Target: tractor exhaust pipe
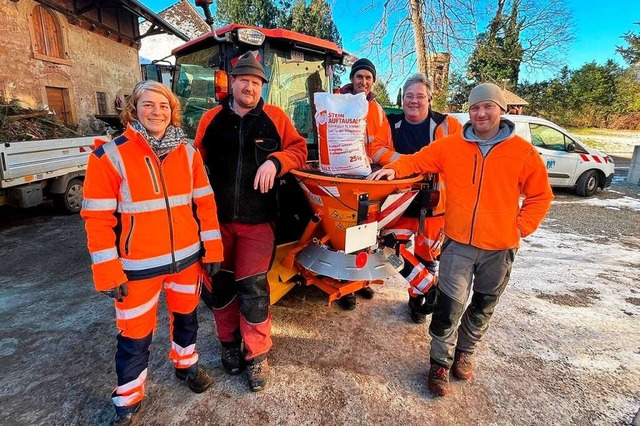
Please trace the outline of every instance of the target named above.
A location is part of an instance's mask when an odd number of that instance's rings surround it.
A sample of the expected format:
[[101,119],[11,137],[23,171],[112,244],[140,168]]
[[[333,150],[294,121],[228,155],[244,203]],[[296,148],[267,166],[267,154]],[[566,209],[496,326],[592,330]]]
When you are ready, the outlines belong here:
[[201,7],[203,10],[205,17],[205,21],[210,27],[213,38],[219,42],[223,42],[227,39],[223,36],[221,37],[217,36],[214,25],[214,21],[212,17],[210,9],[210,5],[213,4],[213,0],[195,0],[196,6]]

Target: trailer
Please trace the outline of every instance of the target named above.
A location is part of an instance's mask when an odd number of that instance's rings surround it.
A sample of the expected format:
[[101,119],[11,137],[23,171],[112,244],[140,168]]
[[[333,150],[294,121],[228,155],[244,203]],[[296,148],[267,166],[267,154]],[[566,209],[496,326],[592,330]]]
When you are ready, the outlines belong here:
[[21,208],[32,207],[51,199],[59,210],[65,213],[78,213],[82,205],[82,189],[89,155],[93,148],[94,136],[88,137],[12,142],[5,142],[0,145],[0,205],[9,205]]

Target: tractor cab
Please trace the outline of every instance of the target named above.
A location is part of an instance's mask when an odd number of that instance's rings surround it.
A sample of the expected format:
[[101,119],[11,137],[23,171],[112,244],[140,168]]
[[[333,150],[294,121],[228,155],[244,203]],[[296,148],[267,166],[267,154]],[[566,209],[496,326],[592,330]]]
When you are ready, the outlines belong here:
[[269,82],[264,85],[262,96],[266,103],[273,104],[283,109],[292,120],[299,133],[308,140],[309,160],[317,159],[317,143],[313,132],[312,94],[316,92],[332,92],[334,67],[339,65],[350,66],[355,59],[332,42],[283,29],[266,29],[237,24],[232,24],[215,29],[215,35],[211,32],[173,50],[176,59],[173,83],[173,90],[180,100],[183,113],[183,124],[188,136],[193,138],[200,118],[205,111],[218,104],[230,94],[230,81],[228,75],[241,55],[251,50],[265,69]]

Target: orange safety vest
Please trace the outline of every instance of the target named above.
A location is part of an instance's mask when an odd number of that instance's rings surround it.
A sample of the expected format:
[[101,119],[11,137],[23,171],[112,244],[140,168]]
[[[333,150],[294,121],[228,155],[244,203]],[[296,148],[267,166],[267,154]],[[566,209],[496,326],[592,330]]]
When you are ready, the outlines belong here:
[[[99,291],[113,288],[129,280],[151,278],[160,275],[179,272],[200,260],[209,263],[221,261],[223,254],[214,195],[207,177],[200,154],[185,141],[172,149],[161,162],[142,135],[128,126],[123,135],[95,149],[90,156],[84,184],[84,197],[81,215],[85,221],[95,287]],[[204,245],[205,255],[201,254]]]

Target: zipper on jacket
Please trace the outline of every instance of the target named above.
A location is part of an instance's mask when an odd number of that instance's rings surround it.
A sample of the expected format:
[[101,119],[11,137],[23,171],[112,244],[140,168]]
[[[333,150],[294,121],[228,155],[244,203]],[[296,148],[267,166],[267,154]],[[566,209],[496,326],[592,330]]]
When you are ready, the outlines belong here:
[[[482,163],[481,164],[480,175],[478,183],[478,187],[475,204],[473,210],[471,221],[470,235],[468,244],[472,245],[471,244],[473,237],[474,228],[477,210],[479,202],[480,195],[483,176],[485,162],[485,158],[481,158]],[[474,182],[475,180],[475,174],[477,166],[477,154],[474,154]]]
[[154,188],[154,189],[156,193],[160,193],[159,185],[158,184],[154,170],[154,169],[151,163],[151,159],[149,157],[145,157],[145,161],[147,165],[148,169],[150,173]]
[[239,199],[239,189],[241,180],[242,166],[243,148],[244,142],[243,127],[244,117],[240,117],[239,134],[239,152],[237,168],[236,172],[237,176],[235,184],[234,198],[233,217],[233,221],[238,217]]
[[178,272],[176,263],[175,254],[174,237],[174,233],[171,210],[167,193],[167,189],[162,167],[162,164],[158,158],[159,172],[163,190],[163,195],[165,200],[165,204],[167,212],[169,225],[170,243],[171,249],[172,265],[171,272],[174,273]]
[[[475,203],[472,216],[470,234],[469,240],[469,244],[471,244],[472,240],[477,209],[479,202],[480,195],[483,176],[486,159],[491,152],[498,144],[491,146],[485,155],[481,157],[482,165],[481,165],[479,181],[478,182],[478,189]],[[475,174],[477,167],[477,154],[474,154],[474,176],[473,180],[475,183]]]
[[477,169],[477,154],[474,154],[474,164],[472,176],[472,184],[475,184],[475,180]]
[[130,241],[133,233],[135,221],[134,222],[134,217],[132,214],[130,217],[130,227],[129,231],[125,240],[124,250],[127,255],[130,253]]

